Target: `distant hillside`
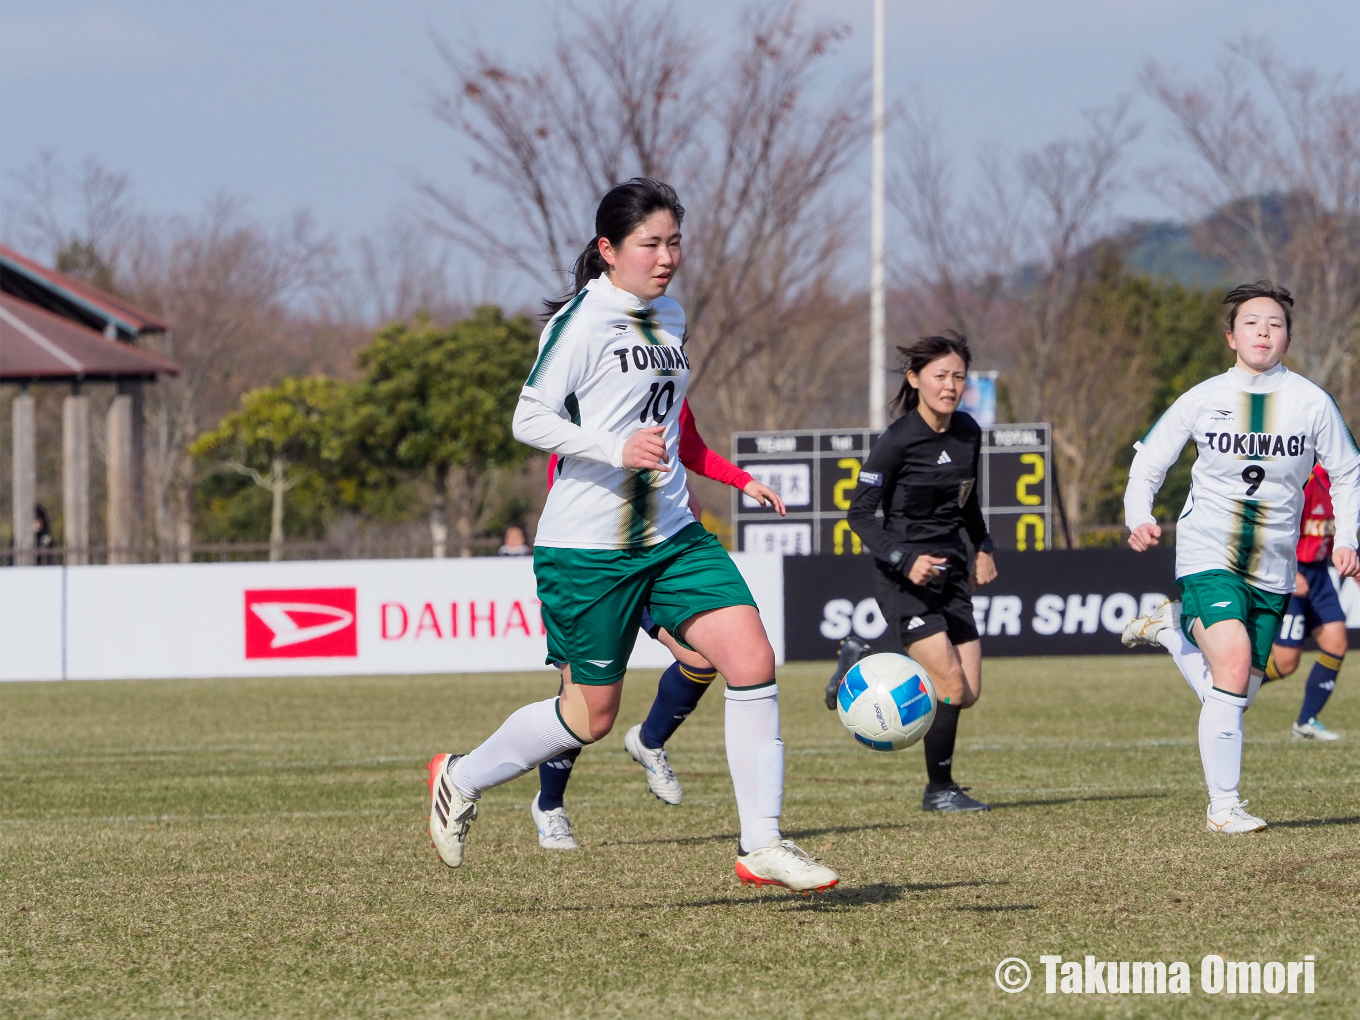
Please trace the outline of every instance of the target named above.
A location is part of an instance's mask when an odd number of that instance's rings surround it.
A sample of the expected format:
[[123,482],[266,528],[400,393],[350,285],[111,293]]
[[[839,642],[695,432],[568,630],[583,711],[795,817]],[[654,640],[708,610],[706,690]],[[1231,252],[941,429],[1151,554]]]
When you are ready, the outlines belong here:
[[1117,234],[1115,239],[1126,251],[1124,265],[1132,272],[1156,279],[1177,283],[1194,290],[1217,289],[1231,282],[1232,273],[1225,262],[1202,255],[1194,247],[1188,226],[1171,221],[1141,221],[1131,224]]

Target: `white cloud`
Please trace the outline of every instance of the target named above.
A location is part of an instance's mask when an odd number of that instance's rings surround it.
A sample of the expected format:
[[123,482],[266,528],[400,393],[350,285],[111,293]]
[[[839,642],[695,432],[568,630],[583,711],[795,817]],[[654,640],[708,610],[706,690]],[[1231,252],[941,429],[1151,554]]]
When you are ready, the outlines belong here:
[[116,71],[135,74],[141,71],[162,71],[185,53],[182,44],[149,20],[104,7],[89,7],[67,13],[0,17],[0,67],[5,77],[81,76]]

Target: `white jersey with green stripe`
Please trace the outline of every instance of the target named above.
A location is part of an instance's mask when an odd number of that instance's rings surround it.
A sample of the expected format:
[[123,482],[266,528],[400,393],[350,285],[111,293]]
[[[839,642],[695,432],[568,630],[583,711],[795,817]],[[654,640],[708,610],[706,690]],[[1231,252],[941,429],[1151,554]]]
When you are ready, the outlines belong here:
[[[558,471],[536,531],[535,544],[552,547],[591,549],[628,549],[657,545],[692,523],[685,471],[679,460],[679,416],[691,372],[684,345],[685,319],[682,307],[665,295],[648,303],[618,288],[603,275],[591,282],[550,320],[542,333],[537,360],[523,389],[516,413],[516,437],[538,448],[559,454]],[[636,471],[622,467],[622,445],[636,429],[663,425],[670,471]]]
[[1280,594],[1295,590],[1295,553],[1303,504],[1303,488],[1316,461],[1331,474],[1337,547],[1356,547],[1360,499],[1360,449],[1328,392],[1280,365],[1269,372],[1253,375],[1235,367],[1198,385],[1176,400],[1136,447],[1124,500],[1127,527],[1156,522],[1152,514],[1153,498],[1187,441],[1194,441],[1197,452],[1190,493],[1176,527],[1176,577],[1213,569],[1226,569],[1259,589]]

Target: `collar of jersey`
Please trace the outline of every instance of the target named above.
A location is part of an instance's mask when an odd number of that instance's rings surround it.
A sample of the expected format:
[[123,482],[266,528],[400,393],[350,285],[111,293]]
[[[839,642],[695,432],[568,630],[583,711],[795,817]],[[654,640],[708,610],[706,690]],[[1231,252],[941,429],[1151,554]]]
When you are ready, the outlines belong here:
[[1275,390],[1283,381],[1289,373],[1285,365],[1281,364],[1266,372],[1256,375],[1245,372],[1236,366],[1231,367],[1226,374],[1233,383],[1242,389],[1254,392],[1269,392]]
[[638,310],[648,309],[649,304],[630,292],[620,289],[611,282],[606,275],[603,274],[585,284],[587,289],[597,292],[608,300],[616,301],[631,309]]

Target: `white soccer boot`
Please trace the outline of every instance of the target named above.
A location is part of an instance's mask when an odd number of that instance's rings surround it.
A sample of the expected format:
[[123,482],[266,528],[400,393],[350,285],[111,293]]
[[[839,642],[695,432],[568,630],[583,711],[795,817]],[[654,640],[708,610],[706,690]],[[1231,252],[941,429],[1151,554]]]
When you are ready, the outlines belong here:
[[1327,742],[1337,741],[1341,739],[1341,734],[1329,730],[1314,716],[1302,725],[1296,722],[1292,725],[1292,734],[1294,739]]
[[1151,615],[1134,618],[1124,629],[1121,636],[1122,645],[1130,648],[1139,645],[1158,645],[1158,634],[1169,627],[1179,627],[1182,605],[1180,601],[1174,601],[1167,599]]
[[562,850],[579,850],[579,845],[572,835],[571,824],[564,807],[543,811],[539,805],[539,797],[537,793],[530,806],[533,819],[537,828],[540,847],[545,849]]
[[665,748],[655,749],[645,747],[640,740],[641,723],[628,730],[624,738],[624,747],[633,759],[645,768],[648,788],[657,798],[670,805],[679,805],[683,798],[682,788],[669,763]]
[[461,755],[435,754],[428,765],[431,802],[428,832],[441,860],[451,868],[460,867],[463,862],[465,846],[470,824],[478,815],[477,802],[464,797],[448,777],[448,769]]
[[1222,811],[1216,813],[1210,810],[1207,815],[1207,831],[1217,834],[1243,834],[1263,830],[1268,826],[1265,821],[1246,812],[1244,808],[1248,802],[1244,800]]
[[738,856],[734,869],[743,886],[753,885],[760,886],[771,885],[784,887],[806,896],[815,891],[820,892],[835,886],[840,879],[835,872],[819,863],[790,840],[776,838],[766,846]]

